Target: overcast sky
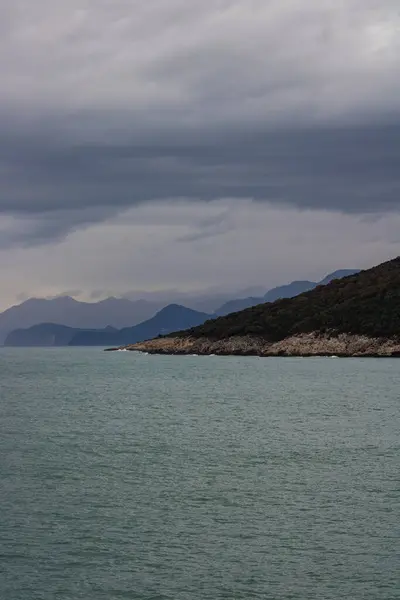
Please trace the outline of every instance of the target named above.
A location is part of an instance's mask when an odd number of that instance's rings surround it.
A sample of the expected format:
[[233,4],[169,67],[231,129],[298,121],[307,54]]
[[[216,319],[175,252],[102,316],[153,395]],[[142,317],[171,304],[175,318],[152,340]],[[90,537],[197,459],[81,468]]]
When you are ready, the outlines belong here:
[[368,267],[400,253],[400,8],[398,0],[125,0],[0,0],[0,243],[1,309],[28,295],[43,296],[71,292],[84,299],[100,291],[117,295],[133,290],[183,289],[237,289],[252,285],[273,286],[297,278],[316,279],[337,268]]

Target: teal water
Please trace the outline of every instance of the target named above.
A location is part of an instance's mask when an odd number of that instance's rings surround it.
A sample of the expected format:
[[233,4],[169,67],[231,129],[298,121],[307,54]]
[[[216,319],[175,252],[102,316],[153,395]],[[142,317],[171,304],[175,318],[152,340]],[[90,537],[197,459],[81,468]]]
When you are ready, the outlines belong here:
[[365,359],[282,359],[142,356],[129,353],[104,353],[96,349],[0,349],[0,598],[4,600],[84,600],[113,599],[163,600],[310,599],[392,600],[400,598],[400,361]]

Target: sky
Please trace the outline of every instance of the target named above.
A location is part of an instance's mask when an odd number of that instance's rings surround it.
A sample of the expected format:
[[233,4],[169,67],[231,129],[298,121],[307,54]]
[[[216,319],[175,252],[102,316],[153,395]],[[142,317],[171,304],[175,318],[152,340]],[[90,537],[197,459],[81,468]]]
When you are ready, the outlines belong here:
[[67,293],[82,299],[163,290],[238,290],[252,285],[268,288],[296,279],[319,279],[336,268],[366,268],[400,254],[400,8],[398,0],[128,0],[0,0],[0,310],[29,296],[49,296]]

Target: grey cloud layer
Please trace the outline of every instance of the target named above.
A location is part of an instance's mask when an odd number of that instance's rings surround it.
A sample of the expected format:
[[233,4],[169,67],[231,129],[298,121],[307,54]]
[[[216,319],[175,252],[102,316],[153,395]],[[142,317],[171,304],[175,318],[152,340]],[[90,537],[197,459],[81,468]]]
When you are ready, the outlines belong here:
[[221,197],[249,198],[294,204],[301,207],[336,208],[347,211],[365,212],[397,208],[400,188],[400,126],[382,126],[331,130],[252,133],[219,137],[211,134],[198,140],[188,139],[186,143],[171,138],[162,145],[156,144],[145,146],[133,143],[124,145],[106,144],[71,146],[60,144],[55,140],[45,145],[37,139],[12,142],[0,151],[3,168],[3,185],[8,191],[0,200],[1,211],[20,213],[38,213],[69,209],[77,210],[89,207],[128,207],[147,200],[183,197],[210,200]]
[[291,111],[332,115],[399,107],[388,91],[399,91],[399,84],[392,74],[399,63],[398,52],[399,48],[398,31],[400,19],[396,0],[348,0],[343,4],[334,0],[268,0],[193,0],[189,3],[179,0],[154,0],[144,3],[139,0],[71,0],[67,3],[39,0],[34,3],[24,0],[12,4],[2,0],[1,8],[3,28],[0,53],[3,78],[1,99],[24,106],[76,109],[103,107],[175,110],[184,111],[183,117],[203,124],[214,117],[268,117],[274,121],[283,113],[286,119]]
[[25,220],[3,238],[3,243],[33,243],[60,237],[72,229],[104,219],[127,208],[150,200],[240,198],[361,213],[398,210],[400,193],[400,19],[397,0],[351,0],[347,2],[303,0],[191,1],[174,0],[141,2],[73,0],[67,3],[45,1],[11,3],[0,0],[0,67],[3,75],[0,96],[0,214],[14,215]]

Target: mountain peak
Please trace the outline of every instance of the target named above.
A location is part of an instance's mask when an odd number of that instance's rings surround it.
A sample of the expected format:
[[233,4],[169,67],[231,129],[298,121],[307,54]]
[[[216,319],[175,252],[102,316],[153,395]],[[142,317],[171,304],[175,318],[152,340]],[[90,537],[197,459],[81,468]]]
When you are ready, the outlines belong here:
[[320,285],[325,285],[336,279],[339,279],[357,274],[360,272],[360,269],[341,269],[334,271],[334,272],[327,275],[317,284]]
[[169,315],[178,314],[183,312],[190,313],[194,313],[199,312],[192,309],[186,307],[182,305],[175,303],[171,303],[161,309],[157,314],[160,315]]

